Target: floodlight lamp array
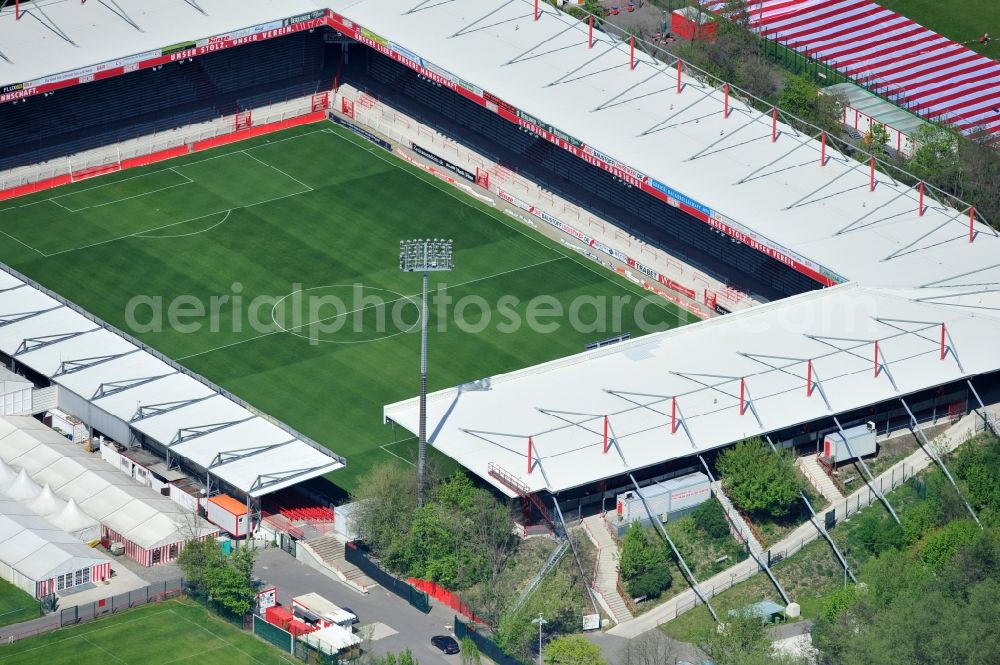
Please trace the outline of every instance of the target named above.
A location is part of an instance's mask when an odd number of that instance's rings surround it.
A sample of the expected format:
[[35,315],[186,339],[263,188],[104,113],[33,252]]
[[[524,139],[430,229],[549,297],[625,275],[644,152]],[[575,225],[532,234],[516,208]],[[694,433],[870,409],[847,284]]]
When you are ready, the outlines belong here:
[[420,272],[447,271],[453,269],[453,241],[449,239],[415,239],[400,241],[400,269],[405,272]]

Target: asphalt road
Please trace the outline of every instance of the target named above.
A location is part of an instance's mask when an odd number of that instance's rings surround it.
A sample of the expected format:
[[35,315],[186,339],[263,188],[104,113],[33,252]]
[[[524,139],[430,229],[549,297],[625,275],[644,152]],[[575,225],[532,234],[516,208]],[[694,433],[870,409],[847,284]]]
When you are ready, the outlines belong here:
[[389,652],[397,653],[408,647],[418,659],[421,665],[454,664],[461,662],[458,655],[446,656],[429,643],[433,635],[452,635],[453,610],[432,601],[432,611],[425,615],[382,587],[376,587],[366,596],[335,580],[301,563],[279,548],[260,551],[255,564],[255,575],[265,582],[277,586],[279,603],[290,605],[292,597],[311,592],[315,592],[342,607],[349,607],[359,618],[359,626],[375,623],[384,624],[397,632],[372,642],[372,651],[377,654]]

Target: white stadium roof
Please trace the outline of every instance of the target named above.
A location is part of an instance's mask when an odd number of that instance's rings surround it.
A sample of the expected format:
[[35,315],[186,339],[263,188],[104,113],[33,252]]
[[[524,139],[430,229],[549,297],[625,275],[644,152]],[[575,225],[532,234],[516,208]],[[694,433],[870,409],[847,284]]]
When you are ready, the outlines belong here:
[[[511,490],[489,476],[490,465],[497,465],[532,490],[559,491],[730,444],[745,437],[765,434],[1000,368],[996,344],[1000,336],[1000,317],[977,309],[915,301],[913,291],[893,292],[847,284],[806,294],[491,378],[487,388],[480,384],[436,392],[428,397],[428,430],[434,432],[431,444],[511,495]],[[385,407],[385,417],[415,432],[419,421],[416,399]],[[603,424],[607,415],[614,444],[604,453]],[[528,436],[537,462],[528,474]],[[810,397],[805,390],[810,371],[815,387]],[[944,323],[946,355],[942,360],[940,338]],[[875,344],[879,348],[879,373],[875,376]]]
[[318,444],[254,411],[249,405],[109,327],[13,273],[0,271],[0,351],[88,401],[185,459],[245,493],[256,497],[343,467],[345,461]]
[[[629,183],[682,208],[723,232],[829,284],[852,281],[856,284],[810,294],[492,379],[490,391],[443,391],[431,397],[431,426],[440,425],[433,445],[502,488],[487,472],[491,462],[505,467],[533,488],[556,491],[812,419],[999,368],[1000,360],[988,343],[999,338],[1000,237],[961,202],[957,209],[928,197],[918,211],[919,192],[879,170],[871,192],[869,168],[828,147],[826,165],[820,165],[821,142],[778,119],[773,142],[771,113],[759,112],[733,95],[726,117],[724,89],[660,63],[637,50],[637,65],[630,69],[629,45],[598,31],[590,49],[585,26],[543,3],[541,16],[534,21],[531,0],[259,0],[198,0],[202,13],[183,0],[120,0],[121,15],[98,3],[38,2],[48,17],[14,23],[10,9],[0,15],[0,79],[15,84],[11,97],[33,95],[62,72],[102,62],[133,63],[171,50],[163,45],[196,41],[194,56],[213,48],[210,34],[252,34],[291,15],[329,7],[324,22],[417,69],[423,75],[514,119],[528,130],[557,141]],[[136,392],[166,380],[141,381],[164,370],[125,356],[54,379],[65,386],[92,372],[80,395],[131,377]],[[93,323],[61,309],[0,327],[0,350],[17,349],[30,337],[93,330]],[[594,435],[542,412],[540,408],[608,415],[620,446],[604,455]],[[662,402],[639,406],[605,389],[678,397],[686,428],[666,435]],[[137,428],[165,437],[183,432],[186,412],[203,425],[202,412],[189,406],[135,423]],[[212,450],[195,448],[200,440],[223,452],[235,444],[221,436],[207,435],[175,448],[190,459],[208,459]],[[0,318],[52,306],[40,294],[9,302],[0,292]],[[386,416],[416,430],[415,400],[386,407]],[[246,487],[260,467],[249,458],[223,465]],[[806,399],[803,367],[813,357],[821,392]],[[526,435],[532,434],[542,462],[531,475],[526,474]],[[877,379],[863,363],[880,340],[885,366]],[[743,377],[753,408],[742,415],[733,395]],[[940,361],[934,325],[947,328],[949,353]],[[27,347],[24,356],[48,369],[61,363]],[[760,361],[767,355],[798,359],[795,365],[773,369]],[[488,440],[468,429],[515,435]],[[273,457],[279,470],[290,456],[279,447]],[[86,336],[111,346],[103,330]],[[837,336],[858,340],[837,351]],[[861,313],[851,306],[860,300],[874,307]],[[260,440],[280,444],[280,433]],[[77,73],[87,79],[99,66]]]

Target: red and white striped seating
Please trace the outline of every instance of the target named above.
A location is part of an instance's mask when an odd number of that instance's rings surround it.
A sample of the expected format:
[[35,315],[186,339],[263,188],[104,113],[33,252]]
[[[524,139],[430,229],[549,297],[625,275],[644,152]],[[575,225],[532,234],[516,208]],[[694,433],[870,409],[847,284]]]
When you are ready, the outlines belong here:
[[[977,53],[869,0],[749,0],[748,7],[752,27],[757,32],[797,51],[826,63],[862,85],[886,94],[901,106],[929,120],[953,124],[966,134],[981,129],[1000,139],[1000,63]],[[707,0],[703,6],[712,11],[722,11],[726,0]]]

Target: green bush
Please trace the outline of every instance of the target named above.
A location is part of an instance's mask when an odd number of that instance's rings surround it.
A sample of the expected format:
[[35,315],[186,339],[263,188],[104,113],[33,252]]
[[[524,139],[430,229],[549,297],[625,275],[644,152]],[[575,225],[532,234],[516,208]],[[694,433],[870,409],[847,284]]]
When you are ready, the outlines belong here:
[[668,560],[663,545],[658,542],[652,542],[649,533],[637,522],[633,522],[624,538],[619,565],[619,570],[626,590],[634,597],[657,597],[671,585],[671,578],[668,568]]
[[672,585],[672,579],[669,570],[665,567],[650,569],[626,581],[625,584],[626,589],[632,598],[657,598]]
[[709,538],[715,540],[729,539],[730,533],[730,526],[722,507],[717,500],[709,499],[701,504],[691,512],[691,516],[697,529],[704,533]]
[[976,539],[980,532],[979,528],[972,520],[956,520],[929,536],[924,543],[921,549],[921,558],[932,570],[940,571],[962,547],[971,543]]
[[746,511],[766,513],[776,518],[787,517],[792,506],[798,504],[800,491],[804,490],[804,483],[796,473],[793,460],[789,455],[772,451],[758,438],[752,438],[741,442],[723,452],[718,459],[717,465],[729,495],[735,503]]
[[869,509],[862,512],[858,519],[859,523],[853,535],[853,539],[857,542],[871,555],[876,556],[890,549],[902,549],[904,542],[903,528],[894,521],[879,514],[876,509]]
[[937,526],[941,520],[941,505],[936,499],[928,498],[911,506],[901,515],[903,541],[906,546],[912,545],[922,538],[924,534]]

